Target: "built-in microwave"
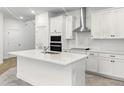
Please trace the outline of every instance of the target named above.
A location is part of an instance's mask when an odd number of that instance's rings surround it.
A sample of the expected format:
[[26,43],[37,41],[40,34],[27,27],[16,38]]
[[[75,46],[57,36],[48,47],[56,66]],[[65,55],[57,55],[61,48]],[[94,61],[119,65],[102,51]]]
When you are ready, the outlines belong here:
[[51,41],[50,39],[51,43],[53,41],[61,42],[61,36],[52,36],[50,37]]

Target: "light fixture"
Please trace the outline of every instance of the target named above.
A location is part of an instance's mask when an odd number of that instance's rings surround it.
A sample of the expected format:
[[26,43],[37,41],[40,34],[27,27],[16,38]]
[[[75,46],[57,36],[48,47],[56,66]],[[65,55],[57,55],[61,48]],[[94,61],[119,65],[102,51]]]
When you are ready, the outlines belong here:
[[20,19],[23,19],[22,15],[21,17],[20,15]]
[[32,12],[30,13],[35,14],[35,11],[33,10],[30,11]]

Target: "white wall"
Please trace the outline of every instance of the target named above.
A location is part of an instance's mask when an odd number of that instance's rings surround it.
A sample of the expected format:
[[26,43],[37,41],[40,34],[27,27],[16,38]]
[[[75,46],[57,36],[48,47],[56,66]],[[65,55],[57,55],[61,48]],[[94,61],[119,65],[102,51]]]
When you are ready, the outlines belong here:
[[5,17],[4,22],[4,29],[5,27],[4,32],[4,58],[5,58],[9,57],[8,52],[13,51],[23,50],[27,49],[31,49],[35,47],[35,26],[33,22],[32,21],[24,22],[12,19],[6,19]]
[[3,15],[4,14],[0,13],[0,65],[3,61]]

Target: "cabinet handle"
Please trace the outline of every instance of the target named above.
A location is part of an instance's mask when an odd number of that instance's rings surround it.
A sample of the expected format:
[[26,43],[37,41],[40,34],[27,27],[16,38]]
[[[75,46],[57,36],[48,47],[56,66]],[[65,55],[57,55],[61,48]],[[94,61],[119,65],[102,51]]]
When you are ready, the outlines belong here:
[[109,56],[112,57],[116,57],[113,55]]
[[114,63],[116,61],[113,60],[109,61]]
[[111,35],[111,37],[115,37],[115,35]]
[[90,53],[90,55],[95,55],[92,53]]
[[115,62],[113,59],[113,64]]

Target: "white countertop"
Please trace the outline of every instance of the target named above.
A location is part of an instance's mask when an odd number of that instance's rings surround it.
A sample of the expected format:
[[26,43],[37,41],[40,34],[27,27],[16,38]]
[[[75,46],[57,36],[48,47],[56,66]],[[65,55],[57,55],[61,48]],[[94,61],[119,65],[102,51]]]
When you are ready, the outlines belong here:
[[110,50],[98,50],[92,49],[87,51],[92,52],[97,52],[104,53],[108,53],[111,54],[109,53],[115,54],[124,55],[124,51],[116,51],[112,50],[114,51]]
[[67,65],[80,60],[87,57],[87,55],[83,54],[77,54],[65,52],[62,52],[58,54],[44,54],[40,52],[42,51],[38,50],[34,49],[35,50],[26,50],[22,51],[10,52],[9,54],[17,56],[25,57],[29,58],[43,61],[47,62],[54,63],[62,65]]

